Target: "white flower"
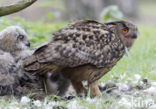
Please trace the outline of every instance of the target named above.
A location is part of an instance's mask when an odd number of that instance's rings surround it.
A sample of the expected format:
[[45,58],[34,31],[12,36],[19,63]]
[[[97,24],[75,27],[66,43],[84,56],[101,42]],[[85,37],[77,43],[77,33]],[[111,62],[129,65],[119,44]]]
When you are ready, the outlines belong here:
[[103,87],[105,86],[105,83],[103,82],[99,85]]
[[25,96],[24,95],[21,99],[21,103],[24,103],[25,104],[31,101],[30,98],[29,98]]
[[33,104],[38,107],[40,107],[42,105],[40,101],[41,100],[35,100],[37,101],[33,101]]
[[[9,106],[9,109],[21,109],[19,107],[11,106]],[[5,108],[4,107],[4,109],[5,109]]]
[[121,80],[125,78],[126,77],[126,73],[122,74],[120,74],[120,78]]
[[87,101],[91,103],[95,102],[95,98],[91,99],[90,97],[87,97],[86,100]]
[[156,109],[156,104],[151,106],[150,105],[149,109]]
[[131,102],[129,102],[127,98],[123,97],[124,98],[120,98],[122,99],[117,103],[121,106],[127,107],[127,109],[130,109],[132,105]]
[[135,74],[134,76],[136,80],[140,80],[141,78],[142,77],[138,74]]
[[81,106],[78,102],[79,101],[74,100],[72,101],[67,105],[67,109],[88,109],[88,107]]
[[117,83],[118,86],[120,91],[123,90],[125,91],[129,89],[129,86],[127,84],[123,83]]
[[16,101],[12,102],[11,101],[10,105],[15,105],[20,104]]
[[153,95],[156,96],[156,87],[153,87],[153,86],[143,91],[145,92]]
[[78,105],[76,100],[74,100],[70,102],[67,106],[68,109],[78,109]]
[[155,87],[156,87],[156,82],[151,82],[151,85]]

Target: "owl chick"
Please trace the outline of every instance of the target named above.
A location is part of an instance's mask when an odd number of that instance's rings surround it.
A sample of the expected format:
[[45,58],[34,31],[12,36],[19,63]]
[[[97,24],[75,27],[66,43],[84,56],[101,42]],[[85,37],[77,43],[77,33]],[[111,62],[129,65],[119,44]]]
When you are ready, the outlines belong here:
[[31,50],[26,50],[27,47],[31,45],[30,44],[27,38],[27,36],[25,32],[21,27],[17,26],[10,26],[0,32],[0,48],[1,52],[0,57],[0,84],[1,90],[0,95],[5,95],[12,94],[19,95],[24,92],[22,89],[23,86],[27,84],[35,84],[38,82],[35,83],[36,77],[35,77],[29,73],[28,73],[24,71],[22,66],[21,65],[22,60],[33,53]]
[[[26,52],[26,50],[25,52],[26,48],[30,46],[30,42],[28,41],[26,32],[20,27],[18,26],[10,26],[8,27],[2,31],[0,33],[0,49],[6,52],[12,53],[11,54],[15,59],[16,60],[17,60],[23,57],[25,57],[31,52]],[[23,52],[24,49],[24,54]]]
[[90,90],[90,97],[101,96],[101,94],[98,85],[98,81],[101,77],[112,69],[123,56],[125,54],[127,47],[129,51],[137,37],[138,32],[137,27],[133,24],[129,22],[125,21],[118,21],[106,23],[100,23],[96,21],[88,20],[83,20],[71,25],[68,27],[59,30],[53,34],[53,39],[47,44],[37,49],[33,54],[33,55],[25,59],[23,63],[25,70],[31,72],[35,72],[42,75],[50,71],[56,72],[60,72],[64,77],[69,79],[77,93],[85,93],[88,91],[83,87],[82,81],[88,81],[88,85]]

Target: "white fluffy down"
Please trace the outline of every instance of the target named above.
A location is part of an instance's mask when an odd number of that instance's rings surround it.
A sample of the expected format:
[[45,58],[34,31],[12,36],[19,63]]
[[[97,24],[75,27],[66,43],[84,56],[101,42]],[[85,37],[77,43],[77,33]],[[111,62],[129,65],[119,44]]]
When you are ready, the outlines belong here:
[[23,30],[25,29],[23,29],[19,26],[10,26],[4,29],[4,30],[0,32],[0,38],[1,40],[4,36],[5,38],[5,35],[10,34],[14,34],[18,35],[19,33],[25,35],[26,35],[26,32]]
[[4,85],[2,86],[7,85],[9,85],[14,83],[15,79],[13,75],[14,75],[14,73],[10,71],[10,68],[15,64],[15,60],[14,59],[10,53],[4,52],[0,50],[0,85]]

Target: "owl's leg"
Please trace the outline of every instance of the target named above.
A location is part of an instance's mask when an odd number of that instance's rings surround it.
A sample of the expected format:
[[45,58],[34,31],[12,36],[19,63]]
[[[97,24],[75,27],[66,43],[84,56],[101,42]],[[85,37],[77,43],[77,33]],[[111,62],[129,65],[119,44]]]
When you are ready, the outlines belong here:
[[96,82],[89,83],[90,93],[91,97],[99,97],[100,98],[102,96],[98,86],[98,81],[94,81]]
[[71,81],[74,88],[77,94],[80,95],[85,93],[85,96],[87,94],[87,90],[83,87],[83,85],[81,81],[79,82],[75,81]]

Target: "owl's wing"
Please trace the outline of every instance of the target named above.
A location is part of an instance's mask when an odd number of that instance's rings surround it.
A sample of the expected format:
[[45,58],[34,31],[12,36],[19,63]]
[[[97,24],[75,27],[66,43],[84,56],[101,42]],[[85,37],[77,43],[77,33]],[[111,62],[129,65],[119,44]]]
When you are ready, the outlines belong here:
[[51,42],[48,44],[36,50],[37,51],[33,54],[38,62],[41,63],[52,63],[56,65],[71,67],[74,67],[86,64],[90,64],[94,65],[98,67],[102,67],[110,62],[112,58],[113,57],[111,52],[112,52],[110,45],[111,44],[117,40],[118,40],[115,36],[115,34],[108,29],[106,25],[99,23],[95,21],[85,20],[86,21],[81,21],[74,24],[66,28],[62,29],[61,29],[53,34],[54,36]]

